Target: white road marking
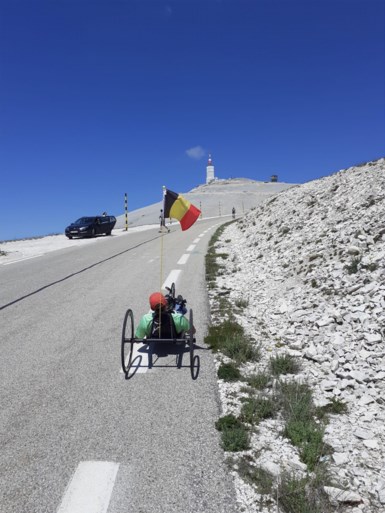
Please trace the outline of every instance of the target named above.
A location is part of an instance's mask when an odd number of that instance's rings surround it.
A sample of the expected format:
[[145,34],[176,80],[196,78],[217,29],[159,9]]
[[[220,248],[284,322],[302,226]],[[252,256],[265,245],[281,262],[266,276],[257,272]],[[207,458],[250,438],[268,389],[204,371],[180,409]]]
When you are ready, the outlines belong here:
[[179,265],[183,265],[188,261],[190,254],[183,254],[177,263]]
[[200,239],[199,237],[197,238],[192,242],[196,244],[197,243],[201,240]]
[[119,464],[113,462],[93,461],[80,462],[67,488],[62,501],[56,513],[106,513],[108,508],[111,496],[118,470]]
[[166,279],[161,288],[165,290],[167,286],[168,287],[171,287],[171,284],[174,283],[176,284],[177,280],[179,276],[182,271],[178,269],[176,270],[172,270]]
[[25,261],[26,260],[27,260],[43,256],[43,254],[39,254],[31,256],[27,257],[24,257],[18,260],[15,260],[10,262],[6,262],[3,264],[1,265],[9,265]]
[[194,250],[196,246],[197,245],[193,244],[189,246],[186,250],[186,251],[190,252]]
[[199,236],[200,238],[204,236],[205,235],[205,231],[203,234],[202,232]]

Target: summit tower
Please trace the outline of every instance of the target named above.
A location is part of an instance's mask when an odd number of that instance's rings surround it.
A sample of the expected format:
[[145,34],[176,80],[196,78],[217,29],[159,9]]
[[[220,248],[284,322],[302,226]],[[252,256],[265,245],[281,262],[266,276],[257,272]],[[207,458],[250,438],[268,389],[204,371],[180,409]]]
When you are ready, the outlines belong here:
[[215,180],[214,171],[214,166],[212,163],[211,154],[209,154],[208,161],[206,169],[206,185],[214,180]]

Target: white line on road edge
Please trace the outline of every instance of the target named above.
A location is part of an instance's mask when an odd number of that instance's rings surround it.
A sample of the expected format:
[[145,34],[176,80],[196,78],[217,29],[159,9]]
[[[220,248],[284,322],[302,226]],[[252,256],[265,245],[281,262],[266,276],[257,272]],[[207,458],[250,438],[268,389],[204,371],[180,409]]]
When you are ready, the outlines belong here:
[[179,270],[172,270],[166,279],[161,288],[166,290],[166,286],[171,287],[171,284],[174,283],[176,284],[179,275],[182,271],[178,269]]
[[61,504],[56,513],[106,513],[108,508],[111,496],[118,470],[119,464],[112,462],[90,461],[80,462],[67,488]]
[[186,250],[186,251],[190,252],[194,250],[196,246],[197,245],[193,244],[189,246]]
[[15,260],[10,262],[6,262],[3,264],[1,265],[9,265],[25,261],[26,260],[27,260],[43,256],[43,254],[39,254],[31,256],[27,257],[24,257],[18,260]]
[[186,254],[182,255],[182,256],[177,263],[179,265],[183,265],[188,261],[190,254]]

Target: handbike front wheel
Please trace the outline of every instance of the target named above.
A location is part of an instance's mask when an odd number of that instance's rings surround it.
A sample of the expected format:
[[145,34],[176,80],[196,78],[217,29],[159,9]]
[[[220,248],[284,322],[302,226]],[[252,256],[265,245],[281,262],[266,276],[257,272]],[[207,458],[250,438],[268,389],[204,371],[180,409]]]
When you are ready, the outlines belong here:
[[127,377],[127,375],[132,365],[132,360],[134,341],[134,324],[133,313],[131,309],[128,309],[125,315],[123,325],[122,331],[121,346],[121,362],[123,371]]

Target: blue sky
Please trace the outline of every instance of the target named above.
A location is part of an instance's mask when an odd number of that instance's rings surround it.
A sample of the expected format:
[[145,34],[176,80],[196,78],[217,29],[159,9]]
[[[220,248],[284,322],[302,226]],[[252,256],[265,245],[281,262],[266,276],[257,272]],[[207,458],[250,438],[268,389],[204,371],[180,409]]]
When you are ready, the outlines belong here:
[[208,152],[212,153],[217,177],[240,177],[267,181],[274,172],[282,182],[302,183],[356,164],[385,156],[385,27],[385,3],[379,0],[0,0],[0,199],[1,209],[0,240],[62,232],[67,224],[81,216],[102,213],[123,214],[125,191],[128,195],[128,206],[130,211],[161,200],[162,184],[177,192],[185,192],[204,182]]

